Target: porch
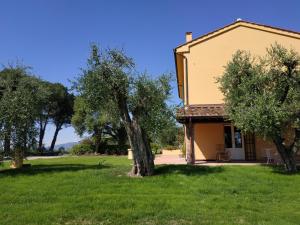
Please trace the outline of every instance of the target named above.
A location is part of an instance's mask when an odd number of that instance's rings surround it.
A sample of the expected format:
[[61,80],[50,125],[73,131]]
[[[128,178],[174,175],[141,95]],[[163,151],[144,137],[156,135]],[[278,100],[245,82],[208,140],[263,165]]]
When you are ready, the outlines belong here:
[[231,162],[234,166],[237,163],[254,162],[260,164],[260,162],[268,162],[268,157],[273,159],[273,162],[277,162],[279,157],[276,153],[276,149],[272,142],[263,140],[253,134],[244,134],[231,123],[226,116],[223,104],[208,104],[204,105],[190,105],[180,109],[177,113],[177,120],[185,126],[185,132],[186,161],[190,164],[196,164],[200,162],[204,164],[209,164],[211,160],[214,163],[223,163],[227,164]]

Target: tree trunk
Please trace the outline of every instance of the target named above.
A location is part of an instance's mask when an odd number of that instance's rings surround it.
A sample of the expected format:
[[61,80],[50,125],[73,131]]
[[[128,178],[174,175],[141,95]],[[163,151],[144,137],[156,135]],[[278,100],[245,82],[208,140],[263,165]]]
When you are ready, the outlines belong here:
[[137,120],[133,118],[131,126],[132,131],[131,133],[131,137],[129,137],[132,141],[131,150],[132,148],[134,162],[133,167],[131,171],[131,175],[134,176],[149,176],[153,175],[154,171],[154,158],[146,134],[140,126]]
[[14,152],[13,158],[11,166],[11,168],[21,168],[23,165],[23,150],[22,152],[21,148],[16,148],[16,150]]
[[4,154],[5,156],[9,156],[10,154],[10,152],[11,148],[10,150],[11,139],[10,134],[6,133],[4,139]]
[[94,131],[94,138],[95,148],[95,152],[100,153],[100,149],[102,136],[101,137],[102,131],[102,129],[95,128]]
[[121,117],[125,127],[128,137],[129,142],[132,150],[133,156],[133,166],[131,171],[128,175],[135,176],[149,176],[153,175],[154,171],[154,158],[146,134],[140,126],[138,122],[137,118],[133,117],[133,119],[130,118],[128,108],[126,103],[124,99],[119,99],[119,108],[121,113]]
[[61,129],[62,125],[57,125],[55,130],[54,135],[52,140],[51,145],[49,149],[49,151],[53,151],[54,149],[58,134]]
[[46,127],[47,127],[48,119],[46,118],[43,124],[43,120],[41,118],[40,121],[39,138],[38,146],[38,150],[41,154],[43,150],[43,141],[45,133]]
[[285,166],[286,171],[290,173],[298,172],[297,171],[297,167],[296,162],[295,155],[291,149],[290,148],[286,148],[281,137],[277,137],[273,139],[273,141],[276,146],[277,150],[281,157]]
[[118,145],[120,146],[124,146],[126,144],[127,140],[127,135],[126,130],[123,126],[121,127],[117,130],[117,137]]
[[11,152],[11,126],[9,124],[5,124],[4,139],[4,155],[6,156],[10,156]]

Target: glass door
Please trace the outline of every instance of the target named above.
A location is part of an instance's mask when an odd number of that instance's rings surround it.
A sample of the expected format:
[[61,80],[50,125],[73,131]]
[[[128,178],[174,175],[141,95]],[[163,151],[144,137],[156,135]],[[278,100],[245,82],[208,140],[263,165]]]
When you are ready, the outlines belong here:
[[243,137],[241,131],[232,125],[231,125],[227,124],[229,125],[224,125],[224,135],[225,149],[230,152],[231,158],[233,160],[245,160],[245,154],[243,141]]

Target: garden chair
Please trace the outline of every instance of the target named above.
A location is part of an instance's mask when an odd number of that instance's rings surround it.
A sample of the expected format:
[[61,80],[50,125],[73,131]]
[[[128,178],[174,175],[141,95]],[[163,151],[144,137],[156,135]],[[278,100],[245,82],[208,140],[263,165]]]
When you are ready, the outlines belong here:
[[273,158],[271,149],[267,148],[266,150],[265,148],[265,153],[266,163],[269,164],[274,162],[274,158]]
[[219,144],[217,146],[216,161],[230,161],[231,155],[230,157],[230,152],[225,149],[224,146],[225,145]]

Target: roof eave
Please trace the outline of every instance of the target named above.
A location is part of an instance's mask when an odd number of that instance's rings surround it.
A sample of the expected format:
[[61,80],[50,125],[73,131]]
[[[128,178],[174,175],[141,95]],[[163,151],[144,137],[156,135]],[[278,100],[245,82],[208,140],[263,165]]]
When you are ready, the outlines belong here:
[[182,97],[179,86],[178,71],[177,58],[176,54],[177,56],[176,52],[176,48],[174,49],[173,49],[175,64],[175,68],[176,74],[177,84],[178,94],[179,98],[183,98]]
[[[211,36],[218,35],[221,31],[221,33],[226,31],[232,27],[232,29],[235,25],[236,27],[244,25],[252,26],[253,26],[254,29],[254,26],[260,27],[266,31],[269,31],[266,29],[270,29],[275,30],[280,34],[280,32],[282,32],[281,34],[286,33],[286,35],[296,38],[300,38],[300,32],[290,30],[277,27],[273,26],[266,25],[262,24],[255,23],[242,20],[243,21],[237,21],[233,23],[227,25],[223,27],[217,29],[213,31],[200,36],[190,41],[180,45],[175,48],[176,51],[184,47],[189,48],[190,45],[192,45],[201,39],[206,40],[206,38],[210,38]],[[186,51],[185,49],[181,51]]]

